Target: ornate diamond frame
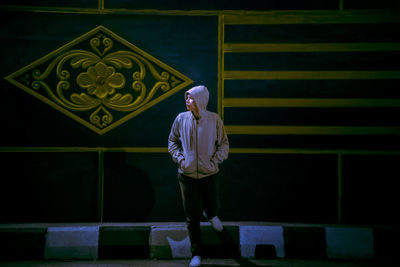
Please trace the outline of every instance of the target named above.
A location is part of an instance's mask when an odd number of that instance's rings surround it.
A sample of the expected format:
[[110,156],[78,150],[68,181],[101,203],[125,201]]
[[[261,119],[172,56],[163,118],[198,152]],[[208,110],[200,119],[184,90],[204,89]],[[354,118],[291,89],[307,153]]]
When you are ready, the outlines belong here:
[[[4,78],[23,90],[101,135],[122,124],[187,86],[191,84],[192,80],[104,27],[101,25],[23,68]],[[129,49],[118,50],[114,46],[120,47]],[[87,49],[73,49],[77,46],[83,47]]]

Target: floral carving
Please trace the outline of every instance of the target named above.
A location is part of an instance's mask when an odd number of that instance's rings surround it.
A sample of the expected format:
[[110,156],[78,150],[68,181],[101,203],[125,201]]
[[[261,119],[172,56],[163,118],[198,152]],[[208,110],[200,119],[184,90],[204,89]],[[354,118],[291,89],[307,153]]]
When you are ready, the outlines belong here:
[[98,98],[103,99],[108,95],[114,94],[116,89],[124,88],[125,82],[125,77],[120,73],[115,73],[115,68],[111,66],[106,66],[104,63],[100,62],[93,67],[88,68],[87,72],[80,73],[77,78],[77,84],[82,88],[86,89],[90,95],[96,95]]
[[[70,43],[74,45],[74,50],[70,44],[67,48],[47,56],[7,77],[9,81],[26,91],[51,105],[100,134],[105,132],[129,119],[191,83],[190,79],[142,51],[114,34],[101,25],[90,32]],[[118,49],[114,48],[117,43]],[[129,49],[120,49],[124,47]]]

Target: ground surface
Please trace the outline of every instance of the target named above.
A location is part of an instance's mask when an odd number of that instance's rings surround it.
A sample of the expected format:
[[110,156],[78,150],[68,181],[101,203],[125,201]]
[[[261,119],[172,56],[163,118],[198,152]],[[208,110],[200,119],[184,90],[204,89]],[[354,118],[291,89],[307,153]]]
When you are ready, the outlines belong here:
[[[270,267],[383,267],[400,266],[399,263],[352,261],[337,261],[293,260],[284,259],[272,260],[237,259],[203,259],[201,267],[255,267],[259,266]],[[90,267],[94,266],[103,267],[126,267],[130,266],[137,267],[185,267],[189,266],[189,260],[185,259],[173,260],[110,260],[88,261],[32,261],[10,262],[0,262],[0,266],[20,266],[49,267],[53,266],[60,267],[70,267],[74,266],[83,267]]]

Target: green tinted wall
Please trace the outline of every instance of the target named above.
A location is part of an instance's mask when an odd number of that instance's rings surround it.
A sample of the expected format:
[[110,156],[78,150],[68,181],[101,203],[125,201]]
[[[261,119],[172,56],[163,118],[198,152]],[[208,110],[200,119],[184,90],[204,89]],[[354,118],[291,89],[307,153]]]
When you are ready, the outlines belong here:
[[[400,18],[397,12],[385,8],[397,8],[395,2],[386,1],[369,7],[365,1],[307,1],[292,3],[281,1],[250,1],[245,4],[235,1],[215,1],[211,3],[191,3],[151,1],[91,1],[3,1],[1,6],[2,20],[0,79],[2,125],[0,151],[2,173],[0,222],[101,222],[180,221],[184,220],[175,166],[166,150],[170,128],[176,115],[184,110],[183,92],[193,85],[205,84],[212,93],[208,109],[223,117],[231,146],[230,158],[221,165],[221,217],[228,221],[254,221],[361,224],[395,224],[399,222],[394,213],[400,199],[394,190],[399,150],[399,124],[400,94],[398,90],[400,49]],[[101,79],[82,79],[95,70]],[[110,74],[102,74],[100,61],[110,68]],[[109,90],[106,98],[99,92],[105,88]],[[114,82],[112,86],[103,87],[110,79]]]

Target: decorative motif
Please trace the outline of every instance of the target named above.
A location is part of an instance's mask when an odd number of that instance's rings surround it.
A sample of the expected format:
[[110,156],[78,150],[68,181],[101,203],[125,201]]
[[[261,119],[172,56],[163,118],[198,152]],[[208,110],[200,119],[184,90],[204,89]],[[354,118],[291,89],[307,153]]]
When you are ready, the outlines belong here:
[[192,83],[192,80],[168,66],[111,32],[103,26],[99,26],[86,34],[22,69],[6,77],[7,80],[93,130],[99,134],[103,134],[140,113]]

